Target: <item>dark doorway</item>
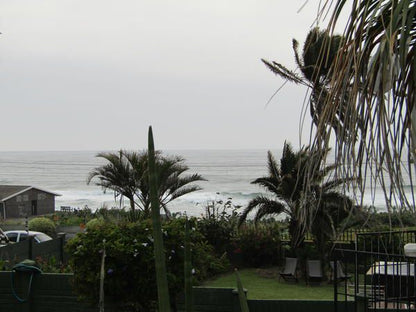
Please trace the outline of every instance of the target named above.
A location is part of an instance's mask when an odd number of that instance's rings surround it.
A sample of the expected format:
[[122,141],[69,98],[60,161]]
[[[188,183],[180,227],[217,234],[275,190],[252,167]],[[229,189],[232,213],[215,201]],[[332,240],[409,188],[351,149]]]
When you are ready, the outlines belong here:
[[37,215],[37,200],[32,200],[32,206],[31,204],[32,210],[32,215]]

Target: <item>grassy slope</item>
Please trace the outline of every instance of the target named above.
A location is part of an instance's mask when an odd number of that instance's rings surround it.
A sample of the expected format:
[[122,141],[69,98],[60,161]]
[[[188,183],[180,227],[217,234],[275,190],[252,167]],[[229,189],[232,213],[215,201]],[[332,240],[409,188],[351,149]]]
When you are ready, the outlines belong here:
[[[325,299],[333,300],[333,286],[324,281],[320,286],[307,286],[304,281],[299,281],[297,284],[287,283],[283,281],[279,281],[275,274],[266,277],[257,269],[244,269],[239,271],[243,287],[248,290],[248,298],[251,299]],[[213,280],[208,281],[202,285],[204,286],[211,287],[236,287],[236,281],[234,273],[230,273],[219,277]]]

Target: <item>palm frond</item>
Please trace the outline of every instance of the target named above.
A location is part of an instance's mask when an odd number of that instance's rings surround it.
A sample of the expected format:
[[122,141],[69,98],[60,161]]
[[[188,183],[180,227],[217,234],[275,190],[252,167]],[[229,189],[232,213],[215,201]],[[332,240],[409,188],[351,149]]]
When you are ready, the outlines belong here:
[[288,69],[281,64],[276,62],[270,62],[264,59],[261,59],[268,69],[272,71],[275,74],[286,80],[293,82],[297,84],[307,85],[305,81],[298,75],[294,72]]
[[[336,73],[330,77],[328,92],[323,99],[324,104],[311,140],[315,148],[325,148],[334,135],[337,147],[335,151],[337,163],[341,165],[343,174],[352,177],[364,177],[354,181],[355,186],[362,194],[369,183],[373,187],[380,186],[384,189],[387,207],[396,205],[400,207],[407,203],[413,210],[415,199],[413,192],[410,196],[411,202],[408,201],[406,189],[408,182],[412,190],[415,168],[410,163],[415,158],[416,131],[412,133],[416,126],[416,58],[416,4],[414,0],[387,1],[367,0],[353,2],[350,13],[350,18],[345,28],[341,49],[331,67],[331,72]],[[339,22],[339,13],[346,10],[345,1],[334,0],[332,19],[328,28],[330,33]],[[332,132],[327,126],[333,124],[333,117],[336,113],[342,117],[336,131]],[[406,170],[410,180],[403,175]],[[372,180],[366,184],[367,175]]]

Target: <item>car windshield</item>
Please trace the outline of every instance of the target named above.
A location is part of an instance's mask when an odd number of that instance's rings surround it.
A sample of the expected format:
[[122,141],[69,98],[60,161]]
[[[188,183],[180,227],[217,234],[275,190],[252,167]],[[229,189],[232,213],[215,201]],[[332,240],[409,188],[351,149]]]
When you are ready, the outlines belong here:
[[37,233],[36,236],[38,238],[39,242],[43,242],[45,241],[52,240],[50,239],[52,238],[47,235],[43,233]]

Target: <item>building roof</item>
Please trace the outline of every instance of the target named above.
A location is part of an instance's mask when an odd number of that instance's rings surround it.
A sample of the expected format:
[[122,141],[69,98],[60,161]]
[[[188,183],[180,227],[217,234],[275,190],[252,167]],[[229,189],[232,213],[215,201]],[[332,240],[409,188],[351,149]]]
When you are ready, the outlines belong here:
[[9,199],[29,190],[34,189],[51,194],[56,196],[60,196],[62,195],[33,186],[12,185],[0,185],[0,201],[4,201]]

